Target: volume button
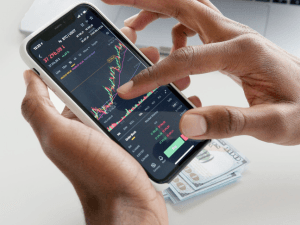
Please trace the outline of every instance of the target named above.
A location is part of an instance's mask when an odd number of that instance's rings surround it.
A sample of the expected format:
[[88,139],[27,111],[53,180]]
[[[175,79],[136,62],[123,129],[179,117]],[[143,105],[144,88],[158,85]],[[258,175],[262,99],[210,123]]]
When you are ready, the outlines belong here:
[[33,71],[39,76],[40,76],[40,73],[34,68],[32,68]]

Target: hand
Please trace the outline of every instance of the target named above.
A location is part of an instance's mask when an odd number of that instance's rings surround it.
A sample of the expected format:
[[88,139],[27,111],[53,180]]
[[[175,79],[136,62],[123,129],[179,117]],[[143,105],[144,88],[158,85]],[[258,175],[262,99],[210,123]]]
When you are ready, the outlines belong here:
[[[175,17],[180,23],[175,26],[172,33],[174,46],[173,47],[174,52],[167,58],[140,73],[129,82],[118,89],[119,95],[123,98],[128,99],[136,97],[160,86],[173,82],[182,89],[188,86],[190,81],[189,75],[206,73],[214,71],[221,71],[242,86],[250,107],[242,108],[227,106],[218,106],[202,107],[188,111],[182,118],[180,124],[181,132],[189,138],[198,139],[204,139],[227,138],[239,135],[249,135],[264,141],[285,145],[293,145],[300,144],[300,63],[299,59],[283,50],[250,28],[226,18],[207,0],[178,0],[168,1],[154,0],[150,1],[142,0],[105,0],[104,2],[112,4],[132,5],[143,9],[139,14],[125,21],[125,25],[137,31],[143,29],[150,23],[158,18]],[[198,34],[204,45],[186,47],[187,37],[194,35]]]
[[[25,82],[27,87],[27,92],[22,104],[22,112],[25,119],[29,122],[38,138],[45,153],[53,162],[67,177],[73,185],[79,197],[83,207],[87,224],[131,224],[168,224],[167,212],[164,200],[162,194],[156,191],[153,187],[146,173],[141,166],[132,156],[110,139],[103,134],[81,123],[77,117],[66,107],[61,116],[55,108],[50,100],[48,90],[46,86],[37,75],[30,71],[24,73]],[[141,51],[151,59],[155,64],[159,58],[159,54],[157,50],[153,48],[146,48]],[[134,42],[136,39],[136,33],[130,28],[123,28],[122,31],[126,35]]]

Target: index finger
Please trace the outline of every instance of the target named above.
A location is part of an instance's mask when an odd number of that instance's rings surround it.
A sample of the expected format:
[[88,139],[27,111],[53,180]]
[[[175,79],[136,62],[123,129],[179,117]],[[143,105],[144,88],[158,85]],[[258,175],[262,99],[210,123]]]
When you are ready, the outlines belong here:
[[221,42],[219,43],[215,43],[208,45],[196,46],[191,46],[183,48],[177,50],[168,57],[151,67],[149,67],[142,71],[128,82],[117,89],[118,95],[124,99],[131,99],[151,91],[159,87],[184,78],[194,74],[201,74],[221,70],[227,67],[240,56],[240,50],[234,46],[235,42]]
[[[144,10],[142,10],[137,14],[129,18],[124,21],[125,26],[130,27],[137,31],[143,30],[146,26],[158,19],[161,18],[170,18],[167,15],[150,11]],[[217,12],[221,14],[221,12],[208,0],[196,0],[199,2],[203,4]]]
[[207,26],[207,24],[216,23],[215,17],[221,14],[217,12],[203,3],[196,0],[150,0],[152,1],[146,0],[101,0],[107,4],[116,5],[121,5],[130,6],[162,14],[173,17],[186,26],[191,29],[199,33],[204,28],[200,26]]

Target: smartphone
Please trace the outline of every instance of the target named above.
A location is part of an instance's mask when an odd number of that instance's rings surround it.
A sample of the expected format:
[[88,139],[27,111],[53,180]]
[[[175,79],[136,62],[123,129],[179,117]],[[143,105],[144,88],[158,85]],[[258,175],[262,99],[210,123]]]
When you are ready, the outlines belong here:
[[179,122],[183,114],[194,107],[173,84],[160,87],[135,99],[129,100],[123,100],[117,94],[116,89],[146,68],[153,65],[149,60],[93,5],[84,2],[73,7],[61,16],[25,39],[20,50],[22,58],[75,114],[84,123],[104,133],[121,146],[141,164],[151,180],[157,183],[168,183],[201,151],[210,140],[191,140],[180,133]]

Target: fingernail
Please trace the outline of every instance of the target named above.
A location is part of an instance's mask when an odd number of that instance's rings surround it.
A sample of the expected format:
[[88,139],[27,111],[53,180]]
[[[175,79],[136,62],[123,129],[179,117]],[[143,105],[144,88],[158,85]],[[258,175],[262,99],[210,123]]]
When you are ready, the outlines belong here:
[[133,21],[135,20],[138,15],[138,14],[135,15],[129,18],[124,21],[124,24],[128,24],[129,22],[129,24]]
[[28,71],[26,70],[23,74],[24,79],[26,87],[27,87],[30,80],[30,75]]
[[123,85],[117,89],[117,92],[123,94],[125,94],[129,92],[133,86],[133,82],[132,80],[128,82]]
[[207,130],[207,123],[204,117],[199,115],[192,114],[188,114],[188,115],[183,116],[182,121],[182,131],[185,136],[192,137],[199,136],[205,134]]

